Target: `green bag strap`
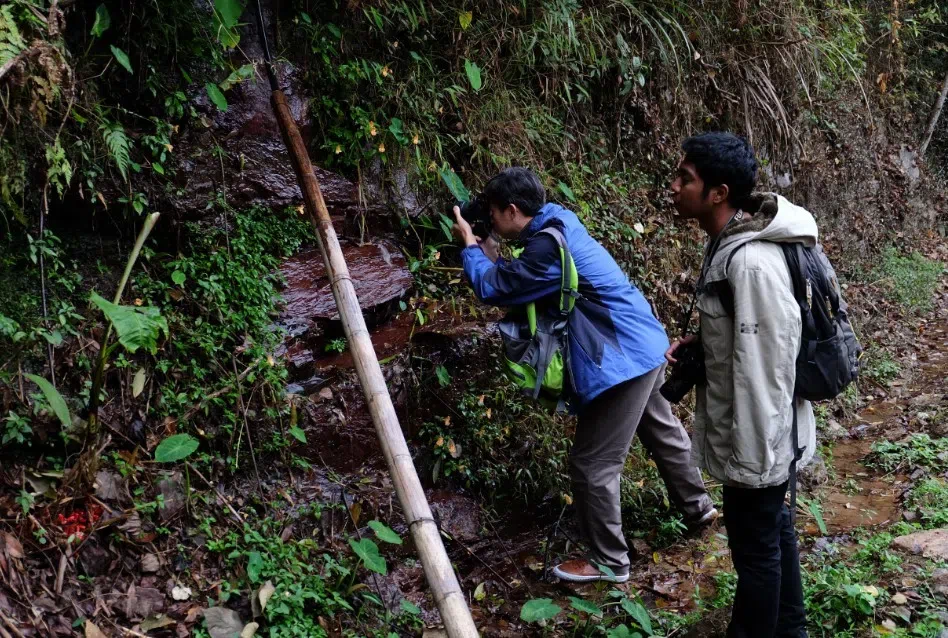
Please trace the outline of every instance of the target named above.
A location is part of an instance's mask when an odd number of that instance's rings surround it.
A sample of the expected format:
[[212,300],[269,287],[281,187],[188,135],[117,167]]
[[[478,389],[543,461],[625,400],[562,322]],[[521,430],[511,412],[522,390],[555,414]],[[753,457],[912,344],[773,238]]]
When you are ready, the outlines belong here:
[[[564,236],[557,228],[548,227],[538,231],[552,236],[556,240],[559,247],[561,262],[561,281],[559,310],[564,315],[568,315],[572,310],[575,304],[575,300],[578,295],[578,273]],[[535,302],[530,302],[526,307],[526,311],[529,328],[532,336],[536,334],[537,323]]]

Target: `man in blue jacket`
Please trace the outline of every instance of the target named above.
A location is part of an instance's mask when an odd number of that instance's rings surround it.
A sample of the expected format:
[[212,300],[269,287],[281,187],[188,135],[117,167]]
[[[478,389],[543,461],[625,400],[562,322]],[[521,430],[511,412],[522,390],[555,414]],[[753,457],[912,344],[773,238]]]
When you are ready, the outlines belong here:
[[589,547],[588,558],[567,561],[554,568],[555,576],[574,583],[601,580],[624,582],[629,578],[628,548],[621,527],[619,479],[635,432],[654,459],[669,492],[670,500],[682,511],[689,526],[702,526],[718,516],[692,461],[690,439],[659,390],[663,382],[668,338],[642,294],[630,282],[607,251],[590,236],[574,213],[554,203],[546,203],[546,193],[538,177],[526,168],[514,167],[503,170],[486,184],[483,195],[489,204],[494,232],[504,239],[521,239],[526,245],[518,258],[509,261],[498,257],[496,241],[476,237],[456,206],[454,233],[466,245],[462,253],[464,270],[479,301],[498,306],[516,306],[560,294],[561,262],[557,240],[540,230],[553,225],[564,235],[579,275],[579,294],[568,320],[569,372],[578,419],[570,460],[572,487],[579,528]]

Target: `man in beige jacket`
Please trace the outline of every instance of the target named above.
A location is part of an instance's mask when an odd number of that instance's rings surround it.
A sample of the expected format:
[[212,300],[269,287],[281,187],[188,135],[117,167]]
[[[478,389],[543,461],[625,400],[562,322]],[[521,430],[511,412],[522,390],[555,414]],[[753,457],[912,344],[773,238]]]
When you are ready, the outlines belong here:
[[[815,447],[815,423],[811,403],[794,397],[795,365],[801,337],[800,307],[794,297],[788,266],[779,243],[800,242],[812,247],[817,241],[817,226],[811,214],[777,195],[751,195],[757,181],[757,162],[747,141],[727,133],[709,133],[688,139],[683,145],[684,157],[671,187],[676,208],[682,217],[695,219],[710,239],[699,282],[697,302],[707,378],[697,389],[692,455],[698,466],[723,483],[724,519],[738,581],[728,638],[758,638],[807,636],[796,535],[785,499],[794,447],[791,437],[794,401],[798,420],[799,447],[805,450],[799,466],[807,464]],[[692,337],[673,343],[666,357],[675,363],[675,349]]]

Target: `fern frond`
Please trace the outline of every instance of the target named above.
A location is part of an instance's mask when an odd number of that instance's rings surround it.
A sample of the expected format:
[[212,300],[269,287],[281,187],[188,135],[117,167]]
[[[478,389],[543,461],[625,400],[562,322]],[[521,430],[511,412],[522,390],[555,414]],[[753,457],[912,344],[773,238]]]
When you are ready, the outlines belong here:
[[131,148],[131,141],[126,134],[123,127],[118,122],[107,122],[100,129],[110,155],[115,162],[123,178],[127,180],[128,176],[128,170],[131,164],[130,156]]
[[13,14],[13,7],[10,5],[0,7],[0,66],[12,59],[26,48],[26,43],[22,36],[14,19]]

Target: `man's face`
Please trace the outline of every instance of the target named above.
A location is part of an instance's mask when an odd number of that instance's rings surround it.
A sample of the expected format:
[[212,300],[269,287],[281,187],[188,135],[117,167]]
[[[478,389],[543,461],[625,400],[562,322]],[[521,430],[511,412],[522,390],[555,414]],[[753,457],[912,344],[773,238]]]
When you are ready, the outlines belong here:
[[504,239],[515,239],[519,236],[521,228],[515,221],[517,217],[517,212],[514,206],[510,205],[503,209],[493,204],[490,209],[490,216],[493,228],[495,233]]
[[704,182],[699,176],[694,165],[686,160],[682,160],[678,167],[675,178],[670,186],[674,206],[681,217],[688,219],[697,219],[702,217],[712,210],[712,198],[714,192],[704,193]]

